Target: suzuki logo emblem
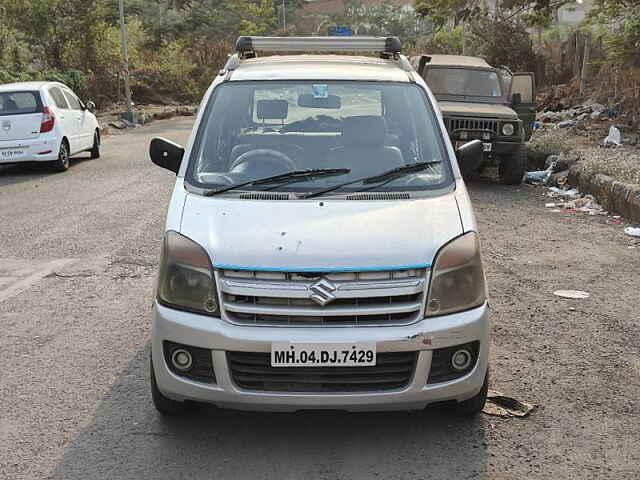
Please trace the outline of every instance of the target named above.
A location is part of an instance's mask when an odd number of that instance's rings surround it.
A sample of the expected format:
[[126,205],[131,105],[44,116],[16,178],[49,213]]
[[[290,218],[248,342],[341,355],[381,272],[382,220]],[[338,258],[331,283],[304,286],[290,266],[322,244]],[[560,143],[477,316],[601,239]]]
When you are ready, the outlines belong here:
[[2,128],[5,132],[9,132],[10,129],[11,131],[11,122],[8,120],[4,120],[2,123]]
[[326,278],[323,277],[314,283],[309,287],[312,293],[309,298],[321,306],[325,306],[336,298],[332,293],[338,288],[333,284]]

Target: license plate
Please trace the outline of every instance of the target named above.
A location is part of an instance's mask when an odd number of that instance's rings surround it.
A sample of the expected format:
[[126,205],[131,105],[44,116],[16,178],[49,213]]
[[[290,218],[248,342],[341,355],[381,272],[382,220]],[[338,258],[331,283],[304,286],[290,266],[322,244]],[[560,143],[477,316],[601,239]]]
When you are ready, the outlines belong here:
[[483,151],[486,152],[491,152],[492,150],[492,144],[490,143],[483,143]]
[[0,150],[0,158],[7,159],[9,159],[19,157],[24,155],[24,149],[9,149],[5,150]]
[[343,367],[376,366],[376,342],[340,343],[300,343],[278,342],[272,344],[271,355],[271,367]]

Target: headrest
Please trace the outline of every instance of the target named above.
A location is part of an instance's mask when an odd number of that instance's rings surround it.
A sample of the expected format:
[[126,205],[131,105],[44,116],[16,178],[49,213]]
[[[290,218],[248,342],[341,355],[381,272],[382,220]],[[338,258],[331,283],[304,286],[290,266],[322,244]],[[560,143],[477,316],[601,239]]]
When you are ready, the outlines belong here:
[[270,120],[275,119],[282,120],[287,118],[288,114],[288,102],[285,100],[259,100],[257,103],[257,109],[256,114],[258,119],[263,120]]
[[353,116],[342,119],[342,140],[345,145],[380,145],[384,144],[386,136],[386,124],[383,118],[379,116]]

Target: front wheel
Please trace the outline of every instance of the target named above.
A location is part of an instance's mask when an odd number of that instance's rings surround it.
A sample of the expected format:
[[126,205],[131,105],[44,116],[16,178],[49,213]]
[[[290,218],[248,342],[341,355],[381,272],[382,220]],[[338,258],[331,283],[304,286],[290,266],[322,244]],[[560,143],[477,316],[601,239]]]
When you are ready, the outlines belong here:
[[189,404],[185,402],[179,402],[171,399],[163,395],[158,388],[154,370],[152,357],[150,355],[150,382],[152,398],[156,410],[163,415],[168,416],[175,416],[183,414],[189,410]]
[[516,185],[521,183],[526,171],[526,166],[527,154],[525,145],[521,145],[512,153],[501,157],[499,165],[499,180],[501,184],[508,185]]
[[69,149],[66,141],[62,141],[61,143],[59,152],[57,160],[53,161],[52,165],[55,170],[61,172],[68,170],[70,164],[69,157]]
[[455,413],[464,416],[472,416],[480,413],[483,409],[487,400],[489,379],[489,370],[487,369],[484,382],[479,393],[469,399],[456,403],[453,407]]
[[92,159],[96,159],[100,157],[100,140],[99,133],[96,131],[94,134],[93,145],[92,149],[90,151],[90,158]]

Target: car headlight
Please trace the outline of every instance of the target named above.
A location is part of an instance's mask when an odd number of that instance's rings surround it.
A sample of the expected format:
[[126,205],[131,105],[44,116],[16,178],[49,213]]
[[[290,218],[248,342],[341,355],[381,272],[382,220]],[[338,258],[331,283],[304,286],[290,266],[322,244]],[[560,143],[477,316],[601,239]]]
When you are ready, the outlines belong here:
[[482,264],[478,235],[474,232],[470,232],[457,238],[443,247],[437,255],[432,271],[425,315],[430,316],[447,314],[465,310],[482,305],[486,300],[487,296],[485,279]]
[[188,238],[174,231],[169,231],[165,236],[162,249],[160,269],[158,280],[157,296],[159,301],[166,305],[210,315],[215,315],[219,313],[216,288],[211,262],[207,253],[201,246]]
[[502,131],[503,135],[508,136],[512,136],[515,132],[515,128],[513,124],[511,123],[504,123],[502,127]]

